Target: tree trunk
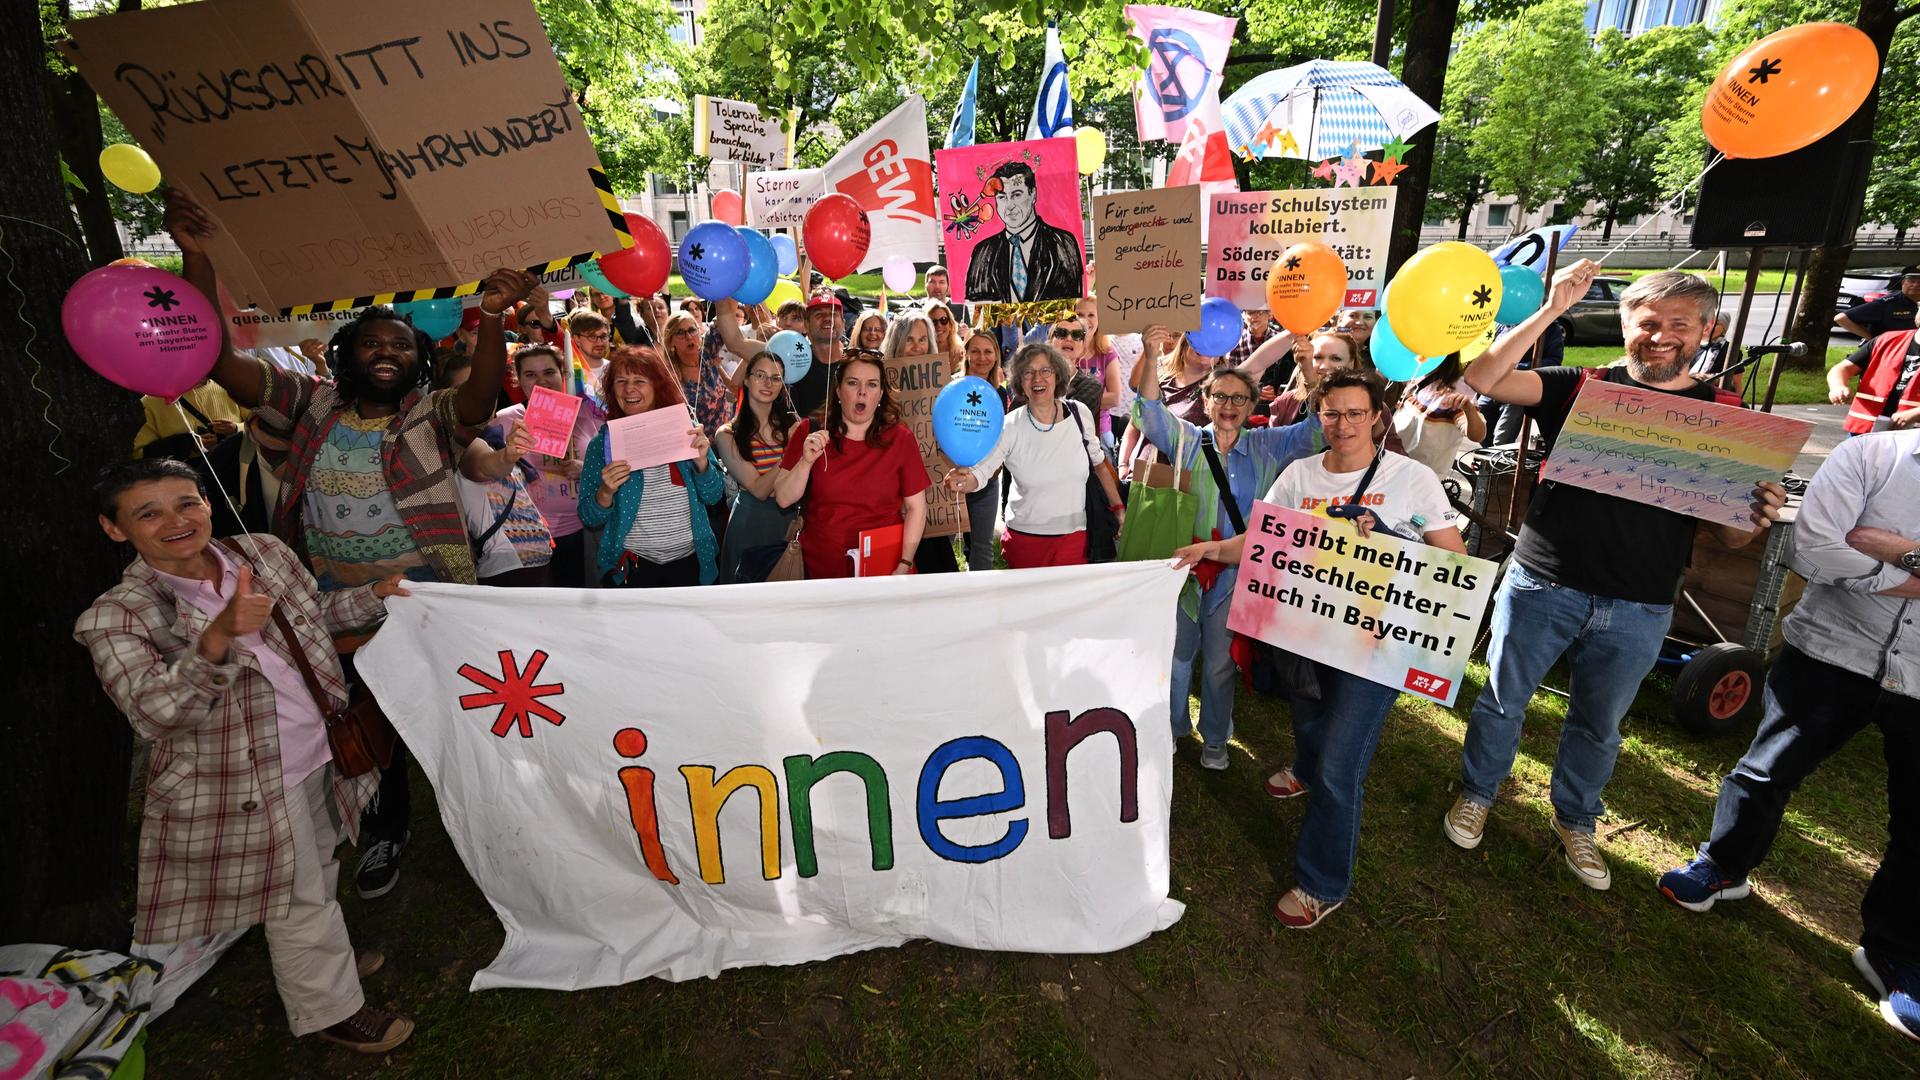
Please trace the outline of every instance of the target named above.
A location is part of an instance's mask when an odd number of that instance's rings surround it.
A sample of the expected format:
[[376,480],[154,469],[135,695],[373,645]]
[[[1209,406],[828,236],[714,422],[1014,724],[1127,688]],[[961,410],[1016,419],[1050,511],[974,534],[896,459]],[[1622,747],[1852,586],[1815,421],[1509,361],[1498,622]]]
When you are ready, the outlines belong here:
[[103,695],[86,654],[70,638],[74,619],[119,576],[125,557],[101,535],[89,500],[88,483],[102,465],[125,458],[140,417],[134,396],[95,377],[68,349],[60,329],[60,298],[87,266],[62,187],[54,125],[31,120],[53,115],[54,99],[35,0],[7,0],[0,4],[0,111],[23,120],[11,127],[8,167],[0,170],[0,203],[12,217],[0,220],[0,250],[15,269],[4,305],[10,362],[0,366],[0,394],[14,406],[0,412],[0,445],[13,463],[12,512],[0,528],[6,563],[12,568],[9,665],[12,705],[0,718],[0,737],[8,762],[0,803],[0,942],[43,942],[85,947],[125,948],[129,937],[127,817],[130,734],[127,723]]
[[1611,235],[1616,222],[1616,215],[1610,211],[1604,220],[1601,242],[1606,243],[1611,241]]
[[[97,162],[103,143],[98,98],[76,69],[68,72],[54,88],[54,119],[59,132],[61,154],[69,168],[86,189],[71,193],[93,266],[102,266],[125,255],[108,196],[107,183]],[[62,22],[71,17],[70,0],[61,0],[58,11]],[[121,0],[119,10],[138,10],[140,0]]]
[[[1401,80],[1419,97],[1437,109],[1443,100],[1445,72],[1461,0],[1412,0]],[[1423,129],[1411,139],[1412,149],[1406,159],[1409,167],[1396,180],[1398,192],[1384,281],[1391,278],[1418,249],[1431,179],[1438,123]]]
[[[1790,339],[1807,344],[1807,355],[1802,359],[1782,358],[1790,367],[1821,371],[1825,369],[1833,313],[1841,282],[1854,248],[1851,236],[1842,244],[1818,247],[1812,252],[1805,278],[1801,304],[1790,332]],[[1870,179],[1872,140],[1881,84],[1877,81],[1872,93],[1845,126],[1849,141],[1864,142],[1870,150],[1860,160],[1857,174],[1844,178],[1832,198],[1856,200]],[[1884,63],[1894,31],[1900,21],[1893,0],[1860,0],[1856,24],[1874,43]]]
[[1908,229],[1908,225],[1901,225],[1896,227],[1895,246],[1897,248],[1904,247],[1906,235]]
[[1457,239],[1463,242],[1467,239],[1471,214],[1471,209],[1460,215],[1458,219],[1457,230]]

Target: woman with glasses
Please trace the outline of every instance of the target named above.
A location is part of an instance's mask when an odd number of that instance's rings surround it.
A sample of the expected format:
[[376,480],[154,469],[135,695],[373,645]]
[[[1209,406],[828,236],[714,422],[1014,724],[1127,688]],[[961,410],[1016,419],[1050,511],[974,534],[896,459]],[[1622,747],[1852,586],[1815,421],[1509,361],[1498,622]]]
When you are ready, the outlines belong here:
[[[1274,916],[1289,928],[1310,928],[1345,901],[1350,892],[1362,810],[1362,788],[1387,715],[1399,691],[1315,661],[1320,701],[1296,699],[1290,703],[1296,739],[1296,763],[1269,777],[1267,790],[1278,799],[1307,794],[1307,807],[1296,849],[1294,887],[1275,904]],[[1434,474],[1416,461],[1378,448],[1372,434],[1384,410],[1384,385],[1376,374],[1342,369],[1324,379],[1313,397],[1328,449],[1324,454],[1293,461],[1265,493],[1268,502],[1328,517],[1328,508],[1361,500],[1368,509],[1352,521],[1361,538],[1376,529],[1464,555],[1452,508]],[[1207,559],[1237,564],[1242,537],[1195,544],[1178,553],[1185,564]]]
[[843,364],[836,365],[825,430],[812,430],[809,422],[795,425],[773,483],[779,506],[790,509],[805,498],[805,519],[800,538],[808,579],[852,577],[851,553],[862,531],[902,524],[902,556],[891,572],[896,575],[911,572],[926,520],[925,490],[931,485],[918,446],[892,397],[881,358],[867,350],[847,350]]
[[850,338],[852,347],[875,351],[881,350],[885,340],[888,328],[888,318],[880,312],[875,311],[862,314],[855,321]]
[[964,358],[964,327],[960,325],[948,304],[937,300],[931,300],[921,304],[921,310],[927,315],[933,331],[934,352],[947,354],[957,365]]
[[783,542],[795,511],[781,507],[773,497],[775,473],[786,448],[795,420],[784,386],[784,365],[772,353],[760,351],[745,364],[747,390],[742,407],[731,422],[721,428],[716,446],[721,463],[737,486],[721,549],[719,582],[725,585],[739,580],[739,559],[749,549]]
[[[997,473],[988,477],[984,483],[966,496],[969,525],[967,540],[967,563],[969,571],[993,569],[995,556],[995,528],[1001,504],[1001,479]],[[1012,409],[1011,396],[1004,383],[1001,348],[998,337],[988,330],[975,330],[964,341],[964,366],[957,368],[956,375],[971,375],[982,379],[992,385],[1001,402],[1003,416]]]
[[[1244,428],[1257,394],[1256,380],[1244,371],[1222,368],[1202,380],[1207,423],[1201,427],[1178,416],[1162,401],[1162,384],[1144,375],[1133,419],[1141,434],[1180,471],[1189,471],[1197,508],[1192,535],[1197,540],[1227,539],[1242,533],[1253,503],[1291,463],[1323,447],[1317,422],[1278,428]],[[1232,735],[1235,664],[1230,654],[1231,636],[1225,625],[1237,569],[1233,562],[1207,558],[1194,567],[1194,578],[1182,595],[1178,611],[1171,683],[1171,719],[1176,744],[1192,732],[1189,696],[1195,660],[1202,662],[1199,729],[1202,741],[1201,765],[1217,771],[1229,767],[1227,744]],[[1141,368],[1149,374],[1164,353],[1174,347],[1176,334],[1158,325],[1147,330]]]
[[694,411],[696,419],[711,438],[732,418],[736,407],[739,386],[745,375],[744,365],[736,367],[734,377],[728,377],[717,359],[721,340],[718,334],[711,335],[712,349],[704,339],[702,323],[692,314],[684,310],[668,318],[664,331],[667,357],[680,383],[682,395]]
[[[933,356],[936,351],[933,325],[928,315],[921,311],[908,311],[891,323],[882,349],[886,365],[898,377],[899,361]],[[918,546],[914,568],[921,573],[958,573],[959,567],[951,537],[939,535]],[[924,465],[930,470],[944,466],[944,459],[932,441],[930,427],[916,430],[925,432],[926,442],[920,444]],[[931,500],[953,498],[943,490],[927,497]],[[944,378],[947,368],[943,363],[938,374]]]
[[943,483],[955,492],[972,492],[982,487],[982,478],[994,478],[1003,464],[1012,481],[1001,551],[1009,568],[1084,564],[1087,560],[1087,481],[1090,474],[1097,477],[1112,514],[1125,516],[1116,484],[1098,439],[1094,416],[1083,404],[1059,397],[1058,389],[1071,377],[1072,369],[1060,351],[1038,342],[1021,347],[1013,364],[1025,403],[1004,417],[1002,435],[992,451],[972,468],[957,468],[948,473]]

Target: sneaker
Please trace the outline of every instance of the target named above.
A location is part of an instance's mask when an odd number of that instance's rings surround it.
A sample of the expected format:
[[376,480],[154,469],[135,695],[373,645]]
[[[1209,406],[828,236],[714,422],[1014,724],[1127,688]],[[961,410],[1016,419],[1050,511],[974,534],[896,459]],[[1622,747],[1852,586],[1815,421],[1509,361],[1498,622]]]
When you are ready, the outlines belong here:
[[1275,918],[1285,926],[1295,929],[1306,929],[1315,926],[1327,915],[1342,905],[1343,901],[1324,904],[1295,887],[1277,901],[1272,911]]
[[1686,866],[1669,871],[1662,875],[1658,883],[1659,891],[1675,904],[1685,909],[1696,912],[1707,912],[1719,899],[1734,900],[1749,897],[1752,888],[1745,879],[1736,880],[1726,877],[1708,858],[1701,856],[1694,859]]
[[380,949],[357,950],[355,954],[356,975],[363,979],[374,974],[383,968],[385,959],[384,954]]
[[1474,801],[1463,795],[1457,798],[1443,820],[1443,831],[1448,839],[1459,847],[1468,850],[1476,848],[1481,841],[1490,807]]
[[1857,947],[1852,954],[1853,963],[1874,990],[1882,1017],[1896,1030],[1910,1038],[1920,1039],[1920,1001],[1916,1001],[1914,992],[1920,980],[1891,963],[1871,954],[1863,947]]
[[1226,747],[1220,743],[1203,745],[1200,756],[1200,764],[1205,768],[1218,771],[1225,770],[1229,767],[1229,755]]
[[371,844],[362,857],[355,871],[355,888],[359,898],[370,899],[380,897],[391,891],[397,882],[400,871],[400,857],[410,837],[410,832],[399,841],[379,840]]
[[1565,862],[1583,884],[1600,892],[1610,889],[1610,872],[1604,860],[1598,851],[1593,833],[1566,829],[1555,819],[1554,829],[1559,838],[1565,853]]
[[1268,778],[1265,783],[1265,790],[1272,797],[1282,799],[1294,797],[1306,793],[1307,787],[1297,778],[1291,766],[1283,768]]
[[317,1033],[320,1037],[361,1053],[374,1054],[387,1052],[406,1042],[415,1029],[414,1023],[409,1019],[364,1006],[352,1016]]

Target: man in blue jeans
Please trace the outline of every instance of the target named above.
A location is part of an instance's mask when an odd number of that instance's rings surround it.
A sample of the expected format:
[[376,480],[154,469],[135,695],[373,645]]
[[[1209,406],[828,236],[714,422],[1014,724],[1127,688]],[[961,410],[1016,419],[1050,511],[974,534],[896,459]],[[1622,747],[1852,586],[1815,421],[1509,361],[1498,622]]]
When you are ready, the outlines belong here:
[[1747,752],[1721,784],[1711,836],[1692,863],[1664,874],[1658,886],[1673,903],[1696,912],[1751,894],[1746,875],[1768,854],[1792,793],[1825,760],[1870,723],[1881,727],[1888,770],[1889,842],[1862,902],[1863,934],[1853,962],[1877,992],[1883,1017],[1906,1037],[1920,1038],[1920,798],[1913,786],[1920,777],[1920,631],[1914,628],[1920,577],[1920,429],[1855,438],[1839,445],[1809,486],[1795,525],[1793,567],[1810,585],[1783,628],[1787,642],[1766,679],[1764,717]]
[[[1622,719],[1658,655],[1698,527],[1696,519],[1647,504],[1549,481],[1535,489],[1504,581],[1496,595],[1488,660],[1491,671],[1471,714],[1464,742],[1461,793],[1442,822],[1446,836],[1463,849],[1479,845],[1488,813],[1514,762],[1528,703],[1551,666],[1564,654],[1571,666],[1571,700],[1553,767],[1551,799],[1567,865],[1584,885],[1604,891],[1611,875],[1594,842],[1594,825],[1603,812],[1602,794],[1616,764]],[[1583,259],[1557,274],[1547,303],[1468,368],[1465,376],[1475,390],[1527,411],[1551,452],[1583,378],[1592,377],[1698,400],[1712,400],[1714,392],[1687,373],[1718,308],[1718,293],[1700,277],[1672,271],[1650,274],[1620,297],[1626,364],[1590,371],[1567,366],[1516,370],[1517,360],[1586,291],[1599,266]],[[1716,525],[1712,531],[1729,548],[1742,547],[1776,518],[1785,498],[1779,484],[1765,483],[1755,490],[1751,530]]]

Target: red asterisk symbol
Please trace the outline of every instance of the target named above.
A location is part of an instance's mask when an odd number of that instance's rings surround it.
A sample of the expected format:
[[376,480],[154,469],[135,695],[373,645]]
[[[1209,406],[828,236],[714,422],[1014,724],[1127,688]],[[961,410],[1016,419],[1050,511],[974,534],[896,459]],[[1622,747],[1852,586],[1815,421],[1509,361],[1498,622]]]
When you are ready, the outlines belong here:
[[503,675],[497,678],[467,663],[458,668],[458,674],[490,692],[463,695],[459,699],[460,706],[467,710],[498,706],[500,710],[492,726],[492,734],[503,739],[517,724],[522,738],[531,738],[533,733],[531,718],[536,714],[555,726],[563,724],[566,717],[538,698],[564,694],[564,683],[537,685],[533,684],[549,656],[542,649],[533,652],[524,671],[519,671],[513,653],[507,649],[497,653]]

